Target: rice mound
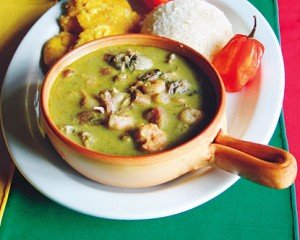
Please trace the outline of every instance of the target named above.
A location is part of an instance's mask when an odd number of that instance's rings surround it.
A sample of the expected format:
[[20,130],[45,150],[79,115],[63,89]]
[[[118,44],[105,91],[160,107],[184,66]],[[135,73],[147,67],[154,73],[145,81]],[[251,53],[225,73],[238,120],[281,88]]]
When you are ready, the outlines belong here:
[[233,33],[231,24],[223,12],[213,5],[205,1],[199,0],[173,0],[155,9],[146,16],[141,29],[141,33],[159,35],[173,39],[183,43],[193,48],[205,56],[207,59],[211,61],[215,53],[219,51],[233,36]]

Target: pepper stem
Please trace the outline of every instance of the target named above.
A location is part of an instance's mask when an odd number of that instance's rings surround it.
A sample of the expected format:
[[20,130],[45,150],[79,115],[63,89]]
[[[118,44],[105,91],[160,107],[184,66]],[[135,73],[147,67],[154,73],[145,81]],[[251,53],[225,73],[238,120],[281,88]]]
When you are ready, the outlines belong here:
[[248,38],[253,38],[256,30],[257,22],[255,14],[253,17],[254,19],[254,24],[253,28],[251,32],[247,37]]

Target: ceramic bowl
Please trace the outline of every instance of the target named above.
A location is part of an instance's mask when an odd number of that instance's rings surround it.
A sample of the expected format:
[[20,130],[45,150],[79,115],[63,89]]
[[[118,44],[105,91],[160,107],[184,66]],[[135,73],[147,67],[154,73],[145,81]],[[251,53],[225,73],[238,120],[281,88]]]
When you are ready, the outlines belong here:
[[[48,71],[43,84],[41,92],[40,105],[43,121],[47,135],[58,153],[67,163],[80,173],[89,178],[100,183],[119,187],[132,188],[148,187],[164,183],[174,179],[188,172],[202,168],[206,168],[214,166],[241,176],[263,185],[275,188],[284,188],[290,186],[296,177],[297,167],[295,158],[289,153],[280,149],[236,139],[226,135],[225,117],[226,93],[221,78],[215,69],[208,60],[195,50],[181,43],[162,37],[138,34],[128,34],[104,38],[90,42],[71,51],[62,58]],[[119,156],[96,152],[77,144],[66,137],[56,126],[49,115],[48,102],[50,90],[57,76],[69,65],[80,58],[94,51],[111,46],[128,44],[158,47],[168,50],[185,57],[195,64],[197,68],[206,74],[215,89],[217,107],[214,116],[208,125],[194,137],[175,147],[160,152],[136,156]]]

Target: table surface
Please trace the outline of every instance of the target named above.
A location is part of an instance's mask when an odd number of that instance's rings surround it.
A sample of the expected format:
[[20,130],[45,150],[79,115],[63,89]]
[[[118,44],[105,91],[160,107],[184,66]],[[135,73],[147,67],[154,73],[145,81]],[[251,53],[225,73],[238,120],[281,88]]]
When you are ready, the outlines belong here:
[[[300,118],[300,97],[298,96],[300,91],[300,83],[299,79],[300,73],[300,69],[299,65],[300,59],[300,4],[299,0],[278,0],[279,8],[281,39],[282,50],[285,62],[286,80],[284,104],[284,111],[288,141],[290,150],[300,162],[300,150],[299,146],[300,138],[300,126],[299,122]],[[296,185],[297,201],[298,210],[300,207],[300,174],[298,174],[295,184]]]
[[[300,32],[296,30],[299,29],[300,22],[299,18],[300,14],[300,5],[298,0],[289,0],[291,1],[278,0],[279,5],[280,21],[281,38],[286,70],[286,85],[284,105],[284,111],[287,134],[289,141],[290,151],[300,160],[300,150],[297,146],[297,144],[300,140],[298,135],[299,131],[299,126],[295,119],[299,118],[299,114],[296,113],[300,103],[297,97],[298,91],[300,87],[300,83],[298,80],[299,73],[298,62],[300,51],[300,45],[295,43],[299,43],[300,37]],[[21,39],[26,33],[30,27],[38,17],[38,13],[36,16],[31,16],[30,21],[25,18],[20,29],[13,34],[14,39],[6,39],[3,36],[0,41],[11,41],[8,48],[0,49],[0,56],[6,56],[6,59],[1,58],[1,70],[6,69],[13,54]],[[26,185],[17,172],[16,183],[15,183],[17,187]],[[49,5],[41,4],[40,7],[40,13],[46,10],[51,4],[51,1],[49,1]],[[36,195],[37,200],[29,203],[41,203],[44,201],[43,197]],[[238,188],[239,184],[230,190],[232,194],[237,193],[236,187]],[[24,17],[30,13],[30,7],[27,6],[26,11],[23,16]],[[182,216],[182,220],[191,216],[189,212]],[[34,195],[37,193],[28,186],[28,191]],[[242,182],[244,188],[252,188],[246,183]],[[4,72],[0,70],[0,79],[4,78]],[[300,178],[298,177],[295,185],[300,184]],[[0,16],[0,18],[9,17],[9,11],[6,16]],[[106,222],[106,227],[114,223]],[[59,217],[59,212],[55,213],[55,217]],[[243,237],[251,239],[251,235]],[[300,198],[299,191],[297,189],[298,198]],[[79,217],[75,214],[74,214],[74,219]],[[174,217],[171,221],[177,221]],[[254,3],[260,1],[256,0],[253,0]],[[167,223],[164,220],[160,223]],[[4,1],[0,2],[0,7]],[[13,197],[20,193],[15,193]],[[220,220],[225,219],[220,216]],[[274,219],[274,229],[276,222]],[[231,227],[227,222],[227,227]],[[279,129],[279,135],[282,129]],[[252,215],[249,211],[246,213]],[[58,228],[59,231],[64,229]],[[183,235],[181,236],[188,236],[188,234]],[[226,199],[226,195],[222,199]],[[300,204],[298,199],[298,207]],[[239,206],[243,209],[244,206]],[[212,218],[208,218],[209,221]]]

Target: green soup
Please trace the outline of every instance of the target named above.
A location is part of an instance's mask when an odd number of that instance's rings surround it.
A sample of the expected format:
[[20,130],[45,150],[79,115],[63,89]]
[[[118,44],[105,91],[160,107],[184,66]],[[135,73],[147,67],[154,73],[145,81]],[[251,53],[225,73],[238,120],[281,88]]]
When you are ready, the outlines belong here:
[[116,155],[139,155],[159,151],[173,147],[196,135],[207,125],[215,111],[215,96],[213,88],[206,76],[190,62],[183,57],[160,48],[144,46],[122,45],[102,49],[84,56],[70,65],[57,77],[50,92],[49,103],[50,116],[58,128],[71,140],[90,149],[98,152]]

